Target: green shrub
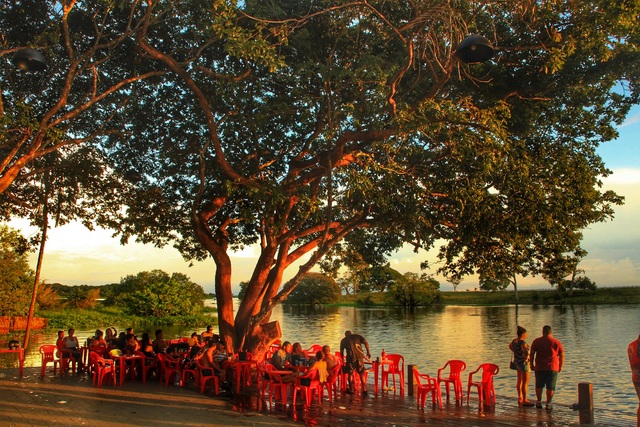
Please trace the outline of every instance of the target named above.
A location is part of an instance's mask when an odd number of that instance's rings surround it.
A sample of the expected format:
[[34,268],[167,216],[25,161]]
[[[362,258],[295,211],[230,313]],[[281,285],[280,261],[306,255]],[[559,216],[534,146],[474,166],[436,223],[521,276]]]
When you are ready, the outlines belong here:
[[319,273],[307,273],[298,285],[283,303],[296,304],[309,304],[313,305],[334,303],[340,298],[340,287],[332,277]]
[[358,294],[358,298],[356,300],[356,304],[366,306],[371,306],[375,305],[372,295],[368,292],[364,292],[366,293]]
[[389,290],[386,294],[386,300],[389,305],[400,305],[406,307],[412,307],[430,305],[436,301],[437,293],[440,284],[434,279],[425,275],[419,276],[414,273],[406,273],[402,279],[398,279],[394,283],[390,285]]

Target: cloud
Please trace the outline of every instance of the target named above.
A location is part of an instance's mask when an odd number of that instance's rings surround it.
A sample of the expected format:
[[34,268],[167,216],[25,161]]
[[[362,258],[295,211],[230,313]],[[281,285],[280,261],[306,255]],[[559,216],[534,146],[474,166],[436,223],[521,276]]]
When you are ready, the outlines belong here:
[[635,114],[635,115],[628,117],[625,120],[619,127],[620,128],[632,125],[636,123],[640,122],[640,114]]
[[640,184],[640,169],[634,168],[618,168],[612,170],[613,173],[609,176],[603,179],[604,187],[632,184]]

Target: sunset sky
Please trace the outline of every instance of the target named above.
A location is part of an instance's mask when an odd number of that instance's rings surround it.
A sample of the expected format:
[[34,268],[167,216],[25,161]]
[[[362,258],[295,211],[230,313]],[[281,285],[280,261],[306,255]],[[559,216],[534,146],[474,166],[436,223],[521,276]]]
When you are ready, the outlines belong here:
[[[41,278],[49,283],[100,285],[118,282],[125,276],[160,268],[168,273],[181,272],[186,274],[208,292],[213,292],[214,264],[212,260],[195,264],[192,268],[173,247],[160,248],[134,243],[122,247],[109,230],[87,231],[79,222],[50,230],[43,263]],[[640,108],[636,106],[619,130],[620,136],[618,140],[605,144],[599,150],[607,165],[615,173],[605,181],[605,189],[611,189],[626,198],[624,206],[617,207],[614,221],[597,224],[584,231],[583,246],[589,253],[580,266],[586,271],[586,275],[600,287],[613,286],[640,286],[640,228],[637,224],[640,208]],[[390,260],[391,266],[402,274],[409,271],[420,273],[419,264],[425,260],[436,261],[435,252],[414,254],[411,248],[397,252]],[[249,249],[233,257],[233,283],[235,292],[239,282],[249,279],[257,250]],[[549,288],[548,284],[540,277],[518,279],[521,288]],[[9,224],[22,230],[25,236],[37,233],[37,229],[25,227],[23,222],[15,221]],[[467,278],[457,290],[472,289],[478,286],[475,278]],[[440,282],[442,290],[451,290],[452,286],[440,277],[436,277]],[[37,253],[31,256],[31,265],[35,269]],[[288,270],[293,275],[294,267]]]

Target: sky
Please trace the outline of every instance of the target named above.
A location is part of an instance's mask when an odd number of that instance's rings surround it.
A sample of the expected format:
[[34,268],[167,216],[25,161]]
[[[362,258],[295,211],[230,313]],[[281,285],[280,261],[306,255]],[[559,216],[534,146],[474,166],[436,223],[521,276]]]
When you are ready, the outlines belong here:
[[[66,285],[101,285],[118,282],[127,275],[134,275],[140,272],[159,269],[168,273],[181,272],[203,287],[206,292],[213,292],[215,267],[212,259],[189,266],[174,247],[157,248],[132,242],[123,247],[110,231],[102,229],[90,231],[77,222],[50,230],[42,266],[41,279],[49,283],[60,283]],[[614,220],[593,225],[584,231],[583,248],[589,252],[580,265],[586,275],[600,287],[640,285],[640,227],[636,224],[640,211],[640,107],[635,107],[623,124],[618,127],[619,138],[600,147],[598,151],[613,174],[604,180],[604,190],[610,189],[625,197],[625,205],[616,208]],[[427,273],[436,274],[436,251],[415,253],[408,247],[394,254],[390,260],[391,267],[402,273],[410,272],[421,273],[420,264],[427,259],[433,266]],[[232,256],[233,268],[232,284],[236,293],[240,282],[249,279],[258,248],[249,248]],[[549,289],[550,285],[540,277],[518,278],[519,289]],[[22,221],[12,221],[10,225],[21,230],[26,237],[39,232]],[[456,290],[472,290],[478,287],[477,280],[472,277],[464,280]],[[435,276],[440,283],[440,290],[453,290],[452,286],[442,277]],[[37,254],[33,254],[30,259],[32,269],[36,266]],[[288,270],[290,278],[296,269],[293,265]]]

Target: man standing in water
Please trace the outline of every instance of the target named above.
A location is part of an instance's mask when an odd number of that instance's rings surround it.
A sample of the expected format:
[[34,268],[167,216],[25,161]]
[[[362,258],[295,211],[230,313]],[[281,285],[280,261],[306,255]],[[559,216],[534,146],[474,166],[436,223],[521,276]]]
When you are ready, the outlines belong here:
[[630,366],[632,373],[632,381],[636,391],[639,401],[639,405],[637,411],[637,426],[640,427],[640,334],[637,340],[630,343],[628,347],[628,355]]
[[546,386],[546,410],[552,410],[552,399],[554,394],[558,373],[561,372],[564,361],[564,350],[560,341],[552,337],[552,328],[548,325],[543,326],[543,336],[535,339],[532,343],[530,350],[530,362],[531,370],[535,371],[536,407],[542,409],[541,399],[542,395],[542,391]]
[[351,330],[346,330],[345,337],[341,340],[340,347],[340,353],[345,363],[343,369],[348,374],[349,382],[349,387],[346,391],[347,394],[352,394],[354,391],[354,371],[360,376],[360,380],[362,387],[363,396],[367,394],[366,385],[366,378],[364,364],[364,353],[362,349],[363,343],[366,349],[366,356],[369,360],[371,357],[369,345],[366,339],[362,336],[357,334],[352,334]]

